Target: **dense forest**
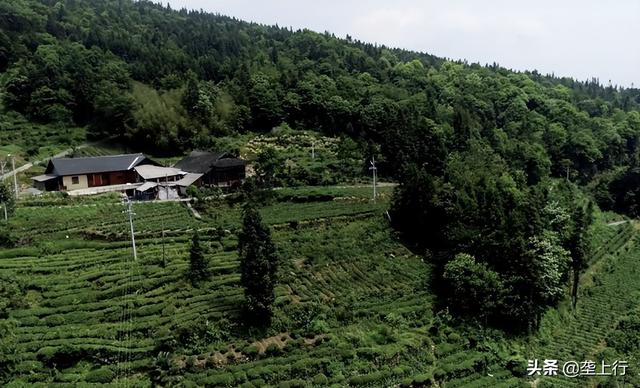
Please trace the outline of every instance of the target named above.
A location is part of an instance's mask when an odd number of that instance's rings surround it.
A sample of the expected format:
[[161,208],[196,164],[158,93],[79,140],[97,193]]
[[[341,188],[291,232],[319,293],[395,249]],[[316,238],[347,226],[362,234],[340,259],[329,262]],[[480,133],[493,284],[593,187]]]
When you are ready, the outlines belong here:
[[601,85],[596,78],[585,82],[527,72],[514,72],[494,64],[485,66],[445,60],[434,56],[385,47],[324,33],[258,25],[199,11],[175,10],[145,1],[111,0],[19,0],[0,3],[0,73],[3,109],[0,128],[10,127],[15,120],[26,120],[53,128],[84,125],[90,138],[113,137],[140,149],[171,155],[190,149],[216,147],[218,137],[251,132],[267,132],[281,124],[354,140],[365,154],[380,159],[380,175],[399,183],[389,216],[404,241],[436,264],[442,302],[459,314],[521,332],[534,331],[544,310],[560,301],[564,290],[585,266],[593,198],[600,207],[636,215],[640,212],[640,90]]

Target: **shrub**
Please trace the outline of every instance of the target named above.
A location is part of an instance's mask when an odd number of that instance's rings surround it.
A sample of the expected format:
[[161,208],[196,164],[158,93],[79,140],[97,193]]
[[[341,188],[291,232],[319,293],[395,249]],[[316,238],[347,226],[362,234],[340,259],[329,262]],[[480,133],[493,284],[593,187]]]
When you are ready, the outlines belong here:
[[235,382],[235,379],[233,375],[229,373],[222,373],[217,375],[211,376],[206,379],[206,386],[216,386],[220,387],[233,386]]
[[367,347],[369,348],[361,348],[357,350],[357,354],[360,358],[371,361],[378,357],[382,355],[382,352],[378,349]]
[[[17,238],[11,231],[8,227],[0,226],[0,247],[9,248],[14,247],[16,244],[18,239]],[[0,210],[0,214],[1,212],[3,210]]]
[[415,376],[414,376],[412,380],[412,385],[415,386],[428,386],[432,385],[433,376],[429,374],[420,374]]
[[247,382],[248,379],[246,373],[242,371],[238,371],[233,373],[236,383],[237,384],[243,382]]
[[61,315],[55,314],[57,315],[52,315],[45,318],[46,325],[49,327],[64,325],[65,321],[64,317]]
[[93,370],[88,373],[85,379],[85,381],[92,383],[105,383],[103,384],[110,383],[115,377],[115,373],[111,369],[107,368],[101,368],[99,369]]
[[399,367],[394,367],[392,370],[393,375],[397,376],[401,376],[405,374],[405,370],[403,368],[398,366]]
[[328,379],[324,374],[320,373],[314,376],[312,381],[313,381],[314,384],[321,386],[326,386],[328,383]]
[[526,365],[526,360],[521,356],[514,356],[509,359],[506,364],[506,368],[516,377],[524,377],[527,373],[525,365]]
[[37,359],[49,367],[53,367],[56,366],[62,368],[66,368],[72,366],[85,356],[84,352],[67,344],[59,348],[49,347],[41,348],[36,355]]
[[185,365],[186,370],[193,372],[195,371],[195,367],[196,359],[194,356],[190,356],[186,358]]
[[242,353],[246,356],[250,358],[255,358],[259,355],[259,351],[257,347],[254,345],[249,345],[242,350]]
[[277,356],[281,354],[282,352],[280,348],[277,344],[272,344],[268,345],[265,351],[265,354],[269,356]]
[[408,388],[413,386],[413,379],[409,378],[406,378],[401,380],[400,385],[401,388]]
[[461,342],[462,338],[461,337],[458,333],[453,332],[448,335],[448,340],[449,338],[450,342],[457,343]]
[[443,369],[439,368],[434,371],[434,378],[439,381],[443,380],[446,375],[446,373]]
[[300,379],[293,379],[295,380],[284,381],[286,382],[282,382],[277,386],[280,388],[303,388],[307,386],[307,384],[304,380]]
[[310,331],[311,333],[316,334],[320,334],[328,332],[330,330],[329,326],[324,320],[320,319],[314,319],[311,324]]
[[387,373],[381,371],[377,371],[372,373],[361,375],[354,376],[349,379],[349,385],[369,385],[382,379],[386,377]]

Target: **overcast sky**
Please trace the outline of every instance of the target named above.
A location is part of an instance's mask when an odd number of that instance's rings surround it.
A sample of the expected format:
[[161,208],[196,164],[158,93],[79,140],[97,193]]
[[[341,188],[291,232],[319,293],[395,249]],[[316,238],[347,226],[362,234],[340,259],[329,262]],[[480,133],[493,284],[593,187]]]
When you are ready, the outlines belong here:
[[508,68],[534,70],[584,80],[597,76],[603,84],[611,83],[625,86],[640,85],[640,0],[634,0],[488,0],[484,1],[470,0],[380,0],[362,1],[340,0],[274,0],[270,1],[248,0],[169,0],[173,8],[202,9],[265,24],[332,32],[341,38],[348,34],[360,40],[419,51],[454,59],[466,59],[471,62],[490,63],[496,62]]

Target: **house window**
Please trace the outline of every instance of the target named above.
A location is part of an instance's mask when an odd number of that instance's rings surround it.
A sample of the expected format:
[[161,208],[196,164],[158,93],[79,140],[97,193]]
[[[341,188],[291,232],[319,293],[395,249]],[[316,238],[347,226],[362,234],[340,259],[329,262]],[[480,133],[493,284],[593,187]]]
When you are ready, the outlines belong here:
[[72,184],[75,185],[79,184],[79,178],[78,176],[74,176],[70,179],[72,180]]

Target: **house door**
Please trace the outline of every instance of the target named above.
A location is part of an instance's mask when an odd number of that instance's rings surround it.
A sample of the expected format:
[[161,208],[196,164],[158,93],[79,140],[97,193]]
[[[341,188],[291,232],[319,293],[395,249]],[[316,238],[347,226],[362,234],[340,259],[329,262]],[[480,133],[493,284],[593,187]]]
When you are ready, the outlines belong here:
[[93,177],[93,182],[94,186],[101,186],[102,184],[102,179],[101,175],[97,174],[94,174]]

